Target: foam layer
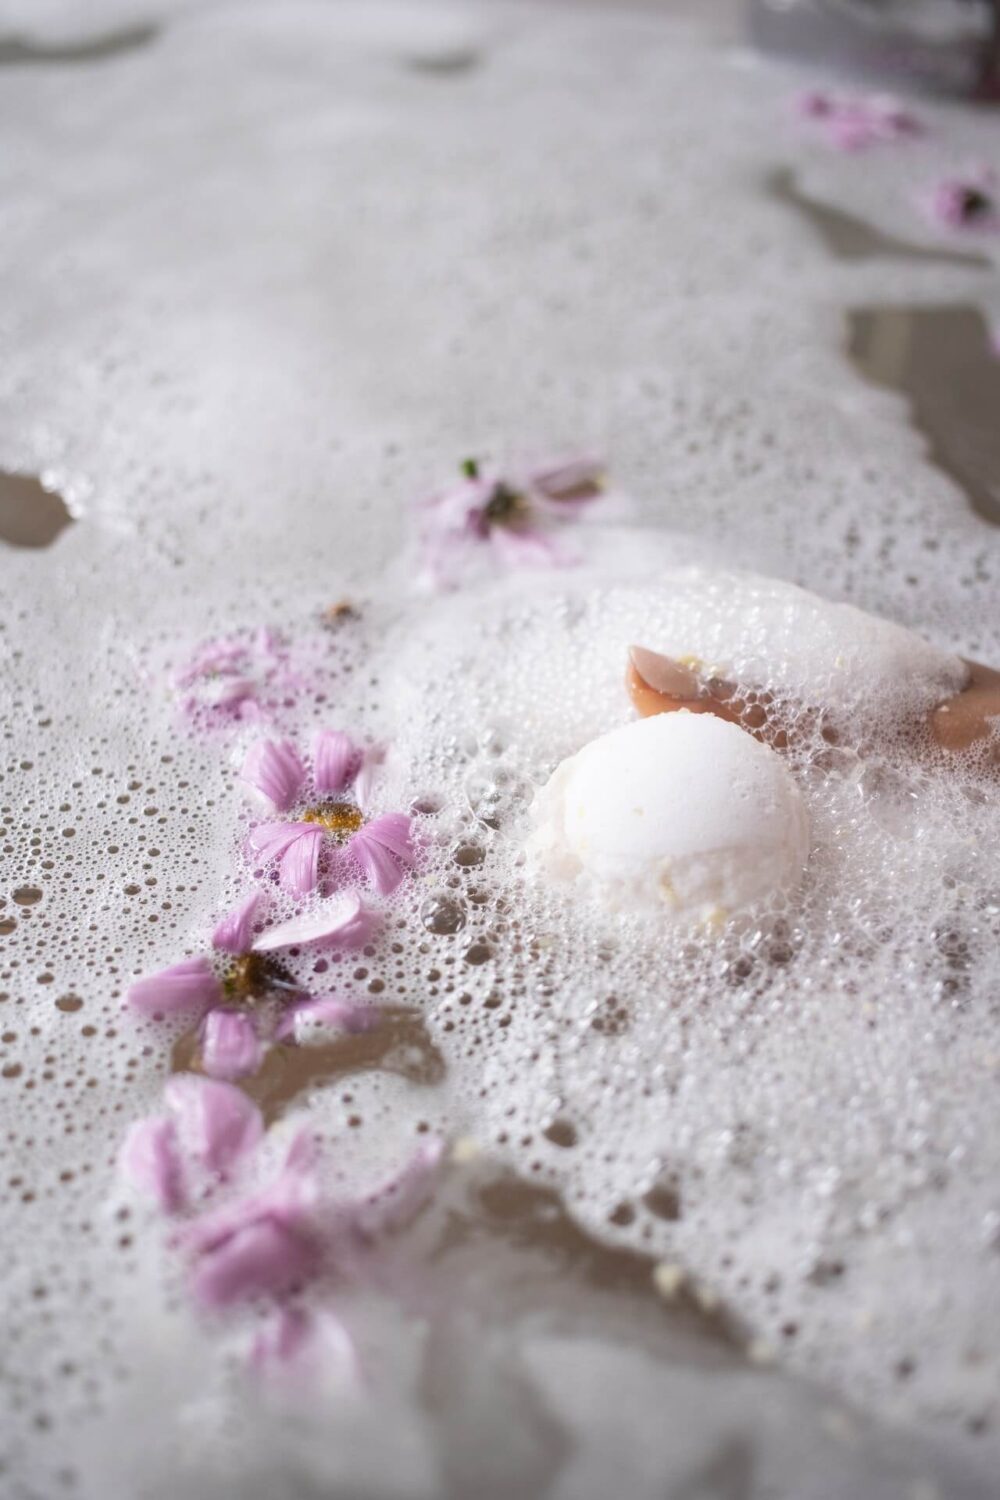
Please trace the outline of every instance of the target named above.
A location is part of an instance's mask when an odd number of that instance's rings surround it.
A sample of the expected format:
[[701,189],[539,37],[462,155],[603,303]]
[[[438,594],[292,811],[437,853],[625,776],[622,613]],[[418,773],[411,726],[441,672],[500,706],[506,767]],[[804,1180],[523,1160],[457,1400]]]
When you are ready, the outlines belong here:
[[[953,247],[915,208],[929,181],[993,149],[989,115],[925,105],[926,134],[900,151],[836,160],[791,121],[784,101],[804,79],[718,46],[705,4],[665,17],[568,6],[366,4],[162,5],[160,30],[93,61],[4,65],[0,464],[61,494],[77,522],[42,551],[4,553],[0,1093],[5,1332],[0,1487],[20,1498],[171,1493],[183,1461],[198,1492],[329,1483],[389,1493],[470,1494],[482,1477],[460,1466],[469,1449],[509,1462],[496,1487],[567,1491],[608,1452],[586,1393],[631,1384],[638,1418],[613,1451],[636,1497],[717,1474],[795,1475],[795,1497],[837,1489],[810,1468],[826,1419],[803,1376],[954,1443],[994,1481],[998,1326],[996,799],[976,764],[949,768],[911,733],[925,702],[956,677],[958,655],[999,663],[996,537],[932,463],[901,402],[861,382],[844,352],[850,309],[975,303],[993,320],[993,282],[974,264],[830,258],[809,222],[767,188],[783,166],[803,193],[927,250]],[[480,1328],[442,1346],[399,1307],[350,1309],[375,1370],[393,1376],[332,1459],[326,1425],[267,1415],[234,1374],[251,1327],[193,1323],[158,1221],[116,1183],[114,1160],[127,1123],[158,1104],[168,1067],[191,1059],[191,1036],[120,1015],[130,978],[205,949],[214,923],[247,882],[237,768],[261,725],[182,713],[176,672],[200,640],[221,635],[244,643],[273,728],[305,746],[318,723],[390,742],[379,807],[417,802],[426,861],[373,952],[305,959],[301,976],[392,1012],[383,1032],[345,1057],[311,1046],[260,1083],[269,1116],[301,1110],[327,1135],[332,1188],[382,1172],[431,1130],[470,1135],[523,1175],[562,1191],[579,1226],[687,1269],[703,1300],[731,1303],[747,1335],[801,1383],[685,1379],[690,1350],[645,1360],[631,1331],[584,1344],[592,1287],[572,1276],[565,1346],[533,1348],[531,1383],[504,1349],[477,1386]],[[803,887],[751,927],[703,941],[625,921],[583,922],[573,903],[524,880],[527,805],[561,759],[627,720],[623,650],[632,642],[721,658],[756,689],[779,688],[799,735],[788,765],[806,801],[814,848]],[[414,602],[400,549],[411,497],[444,482],[464,457],[544,457],[570,443],[606,453],[627,525],[595,507],[573,538],[582,566],[453,601]],[[906,1494],[934,1465],[907,1437],[905,1459],[860,1465],[865,1494]],[[79,6],[15,4],[7,15],[55,45],[79,35]],[[254,654],[259,626],[271,625],[288,651],[280,673]],[[451,1436],[426,1420],[427,1387],[450,1391]],[[87,26],[129,26],[133,5],[88,6]],[[816,595],[871,610],[929,642],[816,602]],[[822,740],[816,709],[837,706],[839,743]],[[523,1434],[538,1469],[516,1468]],[[750,1388],[763,1415],[743,1423]]]

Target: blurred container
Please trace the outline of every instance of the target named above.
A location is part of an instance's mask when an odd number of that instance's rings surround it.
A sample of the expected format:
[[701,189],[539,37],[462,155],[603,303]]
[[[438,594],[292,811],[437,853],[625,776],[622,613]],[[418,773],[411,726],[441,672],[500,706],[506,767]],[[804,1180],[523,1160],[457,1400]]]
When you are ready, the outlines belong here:
[[822,62],[828,66],[893,86],[990,101],[1000,99],[1000,0],[750,0],[751,31],[754,42],[764,49]]

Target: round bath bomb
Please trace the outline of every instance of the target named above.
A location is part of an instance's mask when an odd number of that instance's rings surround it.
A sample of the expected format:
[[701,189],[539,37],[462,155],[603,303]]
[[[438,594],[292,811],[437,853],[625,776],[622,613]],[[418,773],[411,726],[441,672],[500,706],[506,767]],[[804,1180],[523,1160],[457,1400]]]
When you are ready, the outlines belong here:
[[737,726],[710,715],[679,711],[627,724],[589,743],[561,763],[533,803],[534,828],[527,847],[537,869],[550,880],[578,883],[616,911],[661,909],[666,913],[698,920],[712,920],[761,902],[798,881],[809,852],[808,821],[799,789],[780,756]]

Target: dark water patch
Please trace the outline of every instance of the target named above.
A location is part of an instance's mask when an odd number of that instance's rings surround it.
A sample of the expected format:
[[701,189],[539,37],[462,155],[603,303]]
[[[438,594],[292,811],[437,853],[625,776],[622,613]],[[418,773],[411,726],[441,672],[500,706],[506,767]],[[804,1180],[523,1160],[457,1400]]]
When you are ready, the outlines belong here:
[[64,65],[102,61],[143,48],[155,40],[162,28],[154,23],[141,23],[72,42],[45,42],[18,36],[0,37],[0,67]]
[[0,539],[12,546],[27,548],[42,548],[50,546],[73,519],[62,497],[47,488],[36,478],[0,470]]
[[[379,1025],[371,1031],[335,1036],[330,1041],[309,1045],[272,1045],[256,1075],[240,1080],[240,1086],[260,1107],[266,1124],[272,1123],[314,1091],[333,1086],[351,1076],[377,1070],[400,1076],[416,1086],[431,1087],[443,1081],[445,1061],[431,1038],[420,1012],[401,1006],[387,1005],[379,1009]],[[171,1060],[171,1071],[197,1070],[200,1065],[198,1028],[194,1028],[176,1041]]]
[[930,459],[963,489],[976,513],[991,523],[1000,525],[1000,357],[994,349],[985,319],[973,305],[882,305],[848,310],[848,352],[854,364],[868,380],[908,397],[914,426],[927,438]]
[[810,197],[800,188],[791,169],[778,167],[766,177],[766,193],[775,201],[798,212],[817,233],[826,249],[839,260],[856,261],[879,259],[893,259],[973,269],[990,269],[991,262],[978,253],[927,248],[883,232],[853,214]]
[[434,53],[414,54],[404,57],[404,65],[407,70],[436,77],[449,78],[468,74],[476,70],[482,62],[481,54],[472,48],[457,47]]

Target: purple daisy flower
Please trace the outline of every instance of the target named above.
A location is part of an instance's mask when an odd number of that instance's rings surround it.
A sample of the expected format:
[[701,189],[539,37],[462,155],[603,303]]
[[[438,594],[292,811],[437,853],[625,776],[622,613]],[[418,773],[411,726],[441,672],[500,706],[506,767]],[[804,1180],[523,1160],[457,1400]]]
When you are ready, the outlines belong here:
[[[260,823],[247,835],[250,848],[267,863],[276,863],[281,887],[297,897],[309,894],[318,885],[321,853],[332,842],[342,848],[342,858],[352,862],[379,894],[386,895],[396,888],[414,859],[410,816],[396,811],[367,819],[372,782],[379,752],[362,752],[345,733],[325,729],[315,737],[311,779],[295,747],[288,741],[261,740],[249,749],[240,776],[274,812],[287,813],[298,803],[303,810],[297,819]],[[353,783],[353,800],[344,795]]]
[[558,566],[570,561],[553,534],[561,523],[577,519],[582,508],[603,493],[604,464],[590,456],[580,456],[557,462],[525,466],[505,475],[498,468],[470,459],[463,464],[459,483],[418,502],[418,533],[426,580],[436,589],[456,588],[474,560],[485,555],[504,566]]
[[[193,957],[136,981],[126,993],[126,1006],[149,1019],[186,1014],[199,1019],[200,1066],[210,1079],[231,1081],[257,1073],[271,1041],[287,1043],[322,1033],[365,1030],[377,1023],[378,1011],[329,996],[311,996],[272,955],[284,949],[326,944],[347,947],[363,946],[373,936],[381,917],[357,892],[346,892],[309,913],[255,934],[255,923],[262,896],[257,890],[219,921],[211,937],[214,951],[231,959],[221,974],[208,956]],[[159,1171],[161,1201],[171,1198],[168,1131],[150,1131],[131,1144],[137,1160],[146,1153],[150,1179]],[[273,1016],[274,1000],[282,1006],[276,1020]]]

